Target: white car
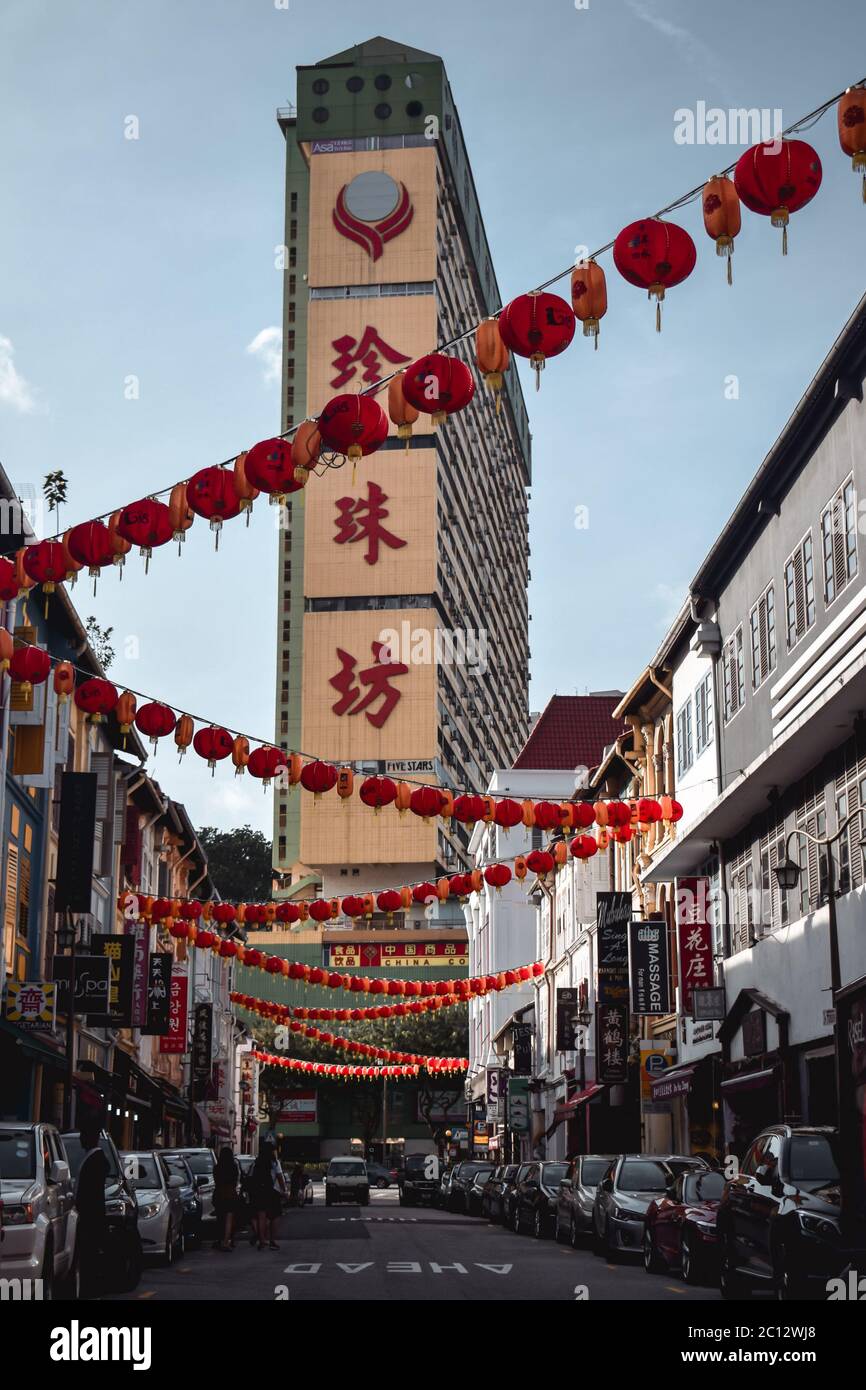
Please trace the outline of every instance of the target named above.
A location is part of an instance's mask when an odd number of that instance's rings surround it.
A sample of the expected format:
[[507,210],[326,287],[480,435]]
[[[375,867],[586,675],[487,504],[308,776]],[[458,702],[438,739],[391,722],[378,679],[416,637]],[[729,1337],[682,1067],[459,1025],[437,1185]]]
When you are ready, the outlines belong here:
[[347,1156],[331,1158],[325,1177],[325,1202],[327,1207],[340,1200],[348,1200],[364,1206],[369,1205],[369,1179],[366,1161],[362,1159]]
[[0,1127],[0,1278],[42,1281],[41,1290],[30,1288],[29,1297],[48,1300],[60,1293],[75,1298],[79,1291],[76,1245],[77,1214],[74,1204],[74,1186],[67,1157],[59,1132],[53,1125],[27,1122],[1,1122]]
[[138,1208],[138,1228],[144,1255],[160,1255],[167,1266],[171,1265],[176,1255],[181,1256],[185,1253],[184,1210],[181,1191],[184,1181],[180,1175],[171,1173],[161,1154],[155,1151],[124,1152],[121,1156],[124,1174],[135,1195]]

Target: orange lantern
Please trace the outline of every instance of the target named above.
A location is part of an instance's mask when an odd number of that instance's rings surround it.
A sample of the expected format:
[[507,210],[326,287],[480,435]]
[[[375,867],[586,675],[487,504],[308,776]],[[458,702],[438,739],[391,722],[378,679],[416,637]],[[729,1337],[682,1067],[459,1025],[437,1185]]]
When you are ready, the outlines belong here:
[[69,549],[68,542],[70,534],[69,528],[64,534],[61,543],[63,548],[66,567],[66,582],[72,585],[76,582],[77,574],[83,567],[83,563],[74,558]]
[[409,808],[411,800],[412,790],[410,786],[404,782],[399,782],[397,785],[394,803],[400,815],[403,816]]
[[741,228],[741,215],[740,200],[733,182],[727,176],[715,176],[705,184],[702,195],[702,205],[705,228],[709,236],[715,240],[717,255],[727,257],[727,283],[732,285],[732,256],[734,248],[734,240]]
[[341,767],[338,772],[336,788],[338,795],[344,802],[352,796],[354,777],[353,770],[349,767]]
[[237,735],[233,741],[232,758],[236,776],[243,775],[244,771],[249,760],[250,750],[249,740],[243,735]]
[[322,441],[316,420],[303,420],[294,433],[292,443],[292,461],[295,467],[295,479],[300,482],[305,482],[314,469],[320,454]]
[[26,552],[26,546],[17,551],[15,561],[15,567],[16,579],[18,584],[19,596],[23,596],[35,585],[36,580],[28,574],[24,566],[24,559]]
[[0,627],[0,671],[7,671],[9,668],[14,650],[14,639],[12,635],[6,628]]
[[476,364],[483,377],[486,388],[494,392],[496,413],[500,413],[504,371],[508,369],[510,358],[510,353],[501,337],[498,320],[494,318],[488,318],[480,323],[476,330]]
[[124,537],[118,529],[122,516],[122,510],[118,510],[111,515],[108,525],[109,542],[112,554],[112,564],[119,569],[119,577],[122,581],[123,569],[126,556],[132,548],[132,543]]
[[391,423],[397,427],[398,437],[406,441],[406,450],[408,451],[413,426],[418,419],[420,414],[419,410],[406,399],[403,392],[403,382],[405,373],[401,371],[395,374],[389,383],[388,392],[388,412]]
[[182,482],[175,485],[171,491],[168,505],[173,531],[173,539],[178,542],[178,554],[181,555],[181,547],[185,540],[185,533],[192,526],[195,514],[189,505],[187,498],[186,484]]
[[862,87],[848,88],[840,99],[837,111],[839,140],[843,151],[851,156],[854,172],[862,172],[862,197],[866,203],[866,88]]
[[137,705],[136,698],[131,691],[125,690],[120,696],[115,707],[115,713],[120,727],[120,731],[124,737],[124,748],[126,738],[134,722]]
[[192,718],[186,714],[182,714],[177,721],[174,733],[174,741],[179,750],[179,757],[183,757],[193,739],[194,731],[194,724]]
[[245,513],[247,527],[249,524],[250,516],[254,500],[259,496],[259,489],[248,480],[245,470],[245,464],[247,456],[247,451],[242,451],[235,460],[234,469],[235,487],[239,497],[241,511]]
[[288,762],[288,779],[290,786],[295,786],[299,784],[304,766],[302,756],[296,753],[292,753],[289,757]]
[[600,326],[600,321],[607,311],[606,277],[603,270],[593,259],[577,263],[571,275],[571,301],[576,318],[583,323],[583,335],[594,337],[594,347],[597,351]]

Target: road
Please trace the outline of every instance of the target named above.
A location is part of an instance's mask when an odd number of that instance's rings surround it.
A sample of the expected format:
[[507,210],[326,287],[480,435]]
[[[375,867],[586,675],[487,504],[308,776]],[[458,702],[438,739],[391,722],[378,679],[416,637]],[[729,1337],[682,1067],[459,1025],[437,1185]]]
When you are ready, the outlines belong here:
[[216,1252],[209,1244],[191,1252],[169,1269],[148,1265],[138,1288],[131,1295],[111,1295],[99,1301],[276,1300],[323,1302],[338,1300],[441,1301],[630,1300],[719,1302],[718,1291],[709,1287],[688,1287],[675,1275],[648,1276],[636,1259],[613,1264],[590,1253],[510,1232],[495,1224],[428,1208],[400,1208],[396,1188],[372,1191],[370,1207],[340,1206],[325,1208],[321,1185],[317,1185],[314,1206],[288,1212],[279,1225],[279,1251],[258,1251],[242,1233],[232,1254]]

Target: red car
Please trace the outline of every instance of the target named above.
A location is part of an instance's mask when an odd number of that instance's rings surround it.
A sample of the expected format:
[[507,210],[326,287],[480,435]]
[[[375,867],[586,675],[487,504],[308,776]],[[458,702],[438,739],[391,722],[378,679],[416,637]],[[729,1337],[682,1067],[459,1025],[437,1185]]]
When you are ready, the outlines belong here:
[[715,1220],[726,1181],[720,1172],[710,1170],[688,1170],[677,1176],[663,1197],[657,1198],[651,1203],[646,1213],[643,1249],[646,1272],[660,1272],[672,1266],[679,1266],[686,1283],[699,1283],[706,1275],[717,1258],[718,1246]]

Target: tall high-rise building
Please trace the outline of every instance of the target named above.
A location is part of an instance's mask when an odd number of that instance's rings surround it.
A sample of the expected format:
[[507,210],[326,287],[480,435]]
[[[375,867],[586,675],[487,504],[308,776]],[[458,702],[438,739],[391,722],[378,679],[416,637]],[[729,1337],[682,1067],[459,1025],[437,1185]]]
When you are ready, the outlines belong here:
[[[450,350],[471,364],[479,384],[470,406],[437,428],[422,414],[408,442],[393,429],[383,448],[357,464],[324,471],[291,499],[280,543],[276,735],[279,745],[354,766],[357,778],[377,772],[462,789],[485,789],[494,767],[509,766],[528,731],[527,490],[531,482],[528,420],[517,373],[507,371],[499,412],[474,367],[474,336]],[[277,113],[286,141],[286,256],[283,337],[283,427],[318,414],[332,396],[358,391],[471,329],[502,304],[459,120],[441,58],[377,37],[297,72],[297,109]],[[360,803],[278,790],[275,801],[274,864],[296,894],[318,879],[326,896],[418,881],[468,864],[466,829],[388,810],[376,815]]]

